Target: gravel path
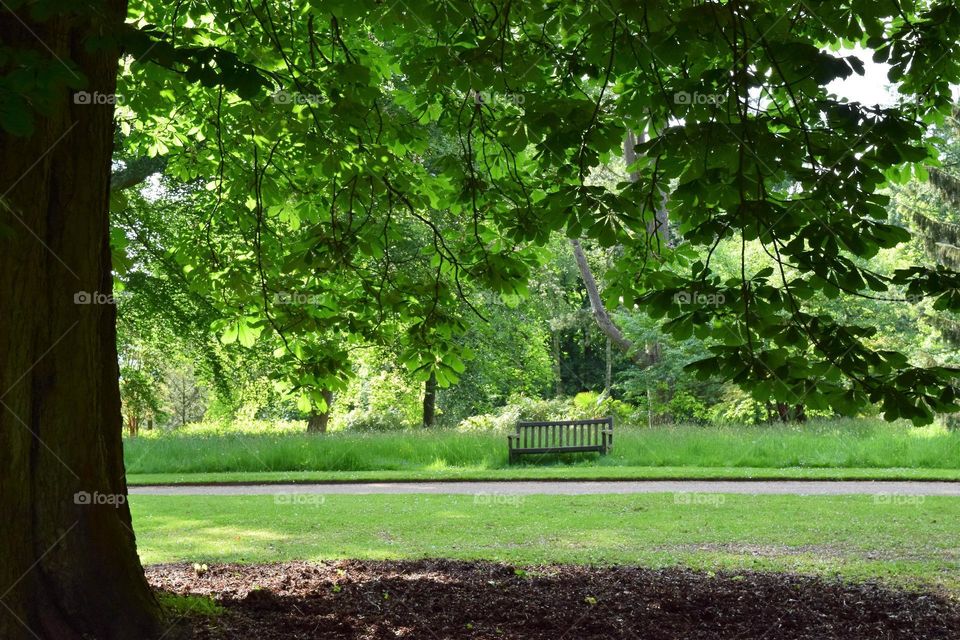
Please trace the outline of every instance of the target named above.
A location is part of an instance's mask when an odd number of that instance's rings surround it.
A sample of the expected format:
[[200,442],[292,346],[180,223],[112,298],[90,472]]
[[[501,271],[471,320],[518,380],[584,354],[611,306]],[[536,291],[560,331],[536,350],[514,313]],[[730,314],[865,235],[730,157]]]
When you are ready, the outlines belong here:
[[541,481],[346,483],[228,485],[146,485],[129,487],[129,493],[136,495],[256,495],[295,494],[353,495],[376,494],[496,494],[529,495],[542,494],[559,495],[670,493],[780,494],[785,495],[852,495],[960,496],[960,482],[862,481],[713,481],[692,480],[688,481]]

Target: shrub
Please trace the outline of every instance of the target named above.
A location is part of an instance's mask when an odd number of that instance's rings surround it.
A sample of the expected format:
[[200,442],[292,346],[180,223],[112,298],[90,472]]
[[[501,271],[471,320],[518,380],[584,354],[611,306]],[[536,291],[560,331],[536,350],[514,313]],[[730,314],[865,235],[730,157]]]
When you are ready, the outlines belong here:
[[416,426],[410,419],[408,413],[399,408],[391,407],[381,408],[376,410],[366,409],[355,409],[343,415],[339,420],[338,427],[345,430],[365,432],[383,432],[403,430],[412,428]]
[[766,421],[767,413],[765,405],[753,399],[749,393],[735,386],[731,386],[726,389],[718,403],[710,407],[708,414],[711,422],[718,423],[735,423],[752,425]]
[[545,400],[520,396],[513,396],[509,403],[495,412],[470,417],[463,420],[458,424],[457,429],[463,432],[500,431],[512,430],[518,421],[543,421],[585,419],[613,416],[616,425],[634,425],[637,420],[637,409],[627,403],[608,397],[603,397],[593,392],[582,392],[571,398],[558,398]]

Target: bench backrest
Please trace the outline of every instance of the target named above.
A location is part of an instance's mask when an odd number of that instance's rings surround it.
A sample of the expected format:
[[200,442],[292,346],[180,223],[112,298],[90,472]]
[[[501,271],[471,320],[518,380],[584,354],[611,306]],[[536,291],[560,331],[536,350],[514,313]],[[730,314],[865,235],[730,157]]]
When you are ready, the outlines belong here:
[[523,448],[533,447],[598,446],[603,443],[602,432],[612,430],[613,424],[612,416],[607,418],[560,421],[521,421],[517,423],[516,430],[519,446]]

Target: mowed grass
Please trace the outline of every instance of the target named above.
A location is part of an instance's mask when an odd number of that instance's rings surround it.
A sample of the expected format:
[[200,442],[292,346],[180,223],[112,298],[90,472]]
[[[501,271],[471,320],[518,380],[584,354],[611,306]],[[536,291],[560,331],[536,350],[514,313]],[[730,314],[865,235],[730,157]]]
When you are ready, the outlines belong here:
[[425,558],[485,559],[523,565],[552,563],[637,564],[656,567],[682,565],[707,570],[771,570],[833,575],[859,580],[878,578],[902,585],[938,588],[960,596],[960,499],[943,497],[807,496],[775,496],[666,494],[566,496],[466,495],[130,496],[137,539],[143,562],[257,563],[301,560]]
[[[896,468],[905,479],[911,470],[960,470],[960,433],[937,426],[915,428],[903,423],[889,424],[877,419],[827,421],[785,426],[674,426],[650,428],[617,428],[611,455],[525,456],[521,465],[508,465],[506,439],[504,433],[467,433],[445,430],[369,434],[343,433],[311,435],[288,432],[267,434],[166,435],[125,440],[126,469],[135,482],[140,474],[259,473],[351,473],[386,479],[386,474],[421,479],[430,477],[491,478],[500,473],[507,477],[550,477],[539,475],[545,468],[576,477],[648,477],[640,472],[619,473],[618,468],[677,468],[726,469],[725,473],[708,477],[751,477],[752,470],[797,469],[798,477],[813,477],[802,470],[854,469],[867,471],[845,477],[871,477],[868,470]],[[956,474],[933,473],[926,477],[956,478]]]

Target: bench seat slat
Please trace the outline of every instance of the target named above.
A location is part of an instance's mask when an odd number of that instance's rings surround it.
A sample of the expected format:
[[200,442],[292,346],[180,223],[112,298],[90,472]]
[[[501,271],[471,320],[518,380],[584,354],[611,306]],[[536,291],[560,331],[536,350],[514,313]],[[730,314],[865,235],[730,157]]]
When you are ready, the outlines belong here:
[[544,453],[591,452],[596,452],[600,450],[600,445],[595,446],[578,446],[564,447],[560,448],[556,447],[529,448],[519,449],[514,449],[514,452],[527,454]]
[[516,432],[508,435],[508,445],[511,461],[519,454],[583,452],[598,452],[602,455],[608,453],[613,440],[613,419],[607,418],[561,421],[519,421],[516,426]]

